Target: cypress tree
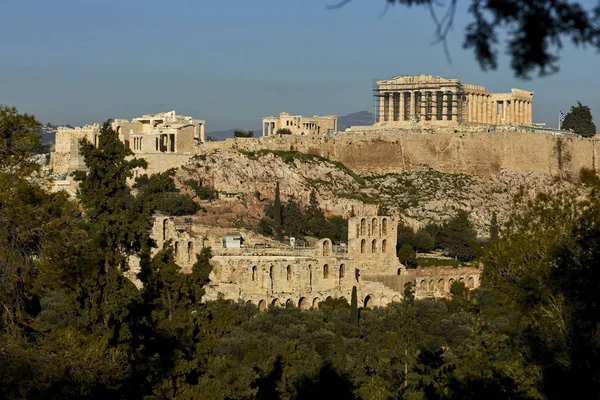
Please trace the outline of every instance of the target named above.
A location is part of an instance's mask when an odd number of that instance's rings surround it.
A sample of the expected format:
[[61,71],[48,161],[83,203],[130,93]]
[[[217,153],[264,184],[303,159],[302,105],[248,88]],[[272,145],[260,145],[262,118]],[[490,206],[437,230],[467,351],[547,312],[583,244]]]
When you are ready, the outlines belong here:
[[356,286],[353,286],[351,298],[350,320],[350,324],[357,326],[359,325],[358,305],[357,296],[357,290]]
[[273,206],[275,229],[277,237],[280,238],[282,237],[282,210],[281,205],[280,194],[279,183],[277,182],[275,190],[275,196]]
[[491,223],[490,228],[490,240],[494,240],[498,238],[499,231],[499,227],[496,213],[494,212],[492,215]]

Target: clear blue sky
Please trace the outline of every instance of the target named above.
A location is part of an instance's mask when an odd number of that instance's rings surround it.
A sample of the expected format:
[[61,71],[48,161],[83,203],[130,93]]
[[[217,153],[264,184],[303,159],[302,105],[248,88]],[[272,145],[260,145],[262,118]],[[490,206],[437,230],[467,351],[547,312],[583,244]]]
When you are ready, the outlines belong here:
[[512,86],[534,91],[533,120],[555,126],[558,109],[565,111],[578,100],[590,106],[600,128],[600,56],[590,50],[575,50],[567,45],[562,52],[561,71],[553,76],[524,81],[515,78],[504,56],[498,70],[486,73],[480,70],[472,54],[461,47],[468,16],[465,8],[460,10],[449,39],[452,64],[448,63],[440,46],[432,46],[433,26],[428,13],[420,8],[391,7],[383,17],[384,0],[355,0],[344,8],[333,11],[325,9],[333,0],[4,0],[0,14],[0,103],[17,106],[21,111],[33,113],[43,122],[79,124],[98,122],[110,118],[131,118],[142,114],[169,110],[207,120],[207,130],[259,127],[261,117],[284,111],[300,114],[342,114],[363,110],[372,110],[372,80],[401,75],[421,73],[458,78],[467,83],[483,85],[490,91],[508,91]]

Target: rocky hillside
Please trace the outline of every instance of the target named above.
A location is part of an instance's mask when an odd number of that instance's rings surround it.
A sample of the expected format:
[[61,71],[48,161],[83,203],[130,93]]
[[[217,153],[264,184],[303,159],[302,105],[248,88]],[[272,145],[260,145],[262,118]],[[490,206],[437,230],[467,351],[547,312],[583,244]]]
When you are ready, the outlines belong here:
[[303,203],[307,203],[311,190],[316,191],[321,208],[330,214],[337,214],[347,217],[353,214],[375,214],[379,210],[402,215],[407,223],[416,227],[432,222],[442,222],[452,217],[460,209],[468,210],[480,236],[487,236],[492,213],[496,212],[501,222],[511,210],[512,200],[516,194],[522,192],[532,194],[539,191],[551,192],[572,188],[574,184],[542,174],[508,171],[502,171],[499,176],[489,178],[425,171],[369,176],[359,176],[340,163],[332,162],[318,156],[295,152],[262,150],[257,152],[222,151],[202,156],[198,156],[178,172],[177,181],[182,188],[186,187],[185,182],[191,179],[213,187],[220,193],[220,200],[205,204],[207,223],[241,225],[254,223],[261,217],[264,206],[274,195],[275,184],[279,181],[282,201],[292,197]]

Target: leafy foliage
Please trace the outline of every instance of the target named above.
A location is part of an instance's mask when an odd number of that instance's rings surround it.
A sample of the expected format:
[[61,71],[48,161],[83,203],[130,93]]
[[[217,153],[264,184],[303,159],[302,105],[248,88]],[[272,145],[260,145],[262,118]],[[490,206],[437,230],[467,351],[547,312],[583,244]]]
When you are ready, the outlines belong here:
[[576,106],[572,106],[570,110],[566,115],[564,121],[561,126],[561,129],[570,130],[585,137],[593,137],[596,133],[596,127],[592,120],[593,120],[590,108],[589,106],[584,106],[578,101]]
[[291,135],[292,133],[290,129],[286,128],[281,128],[276,131],[276,134],[281,135]]
[[239,138],[252,138],[254,135],[254,131],[252,130],[247,131],[241,130],[234,130],[234,137]]

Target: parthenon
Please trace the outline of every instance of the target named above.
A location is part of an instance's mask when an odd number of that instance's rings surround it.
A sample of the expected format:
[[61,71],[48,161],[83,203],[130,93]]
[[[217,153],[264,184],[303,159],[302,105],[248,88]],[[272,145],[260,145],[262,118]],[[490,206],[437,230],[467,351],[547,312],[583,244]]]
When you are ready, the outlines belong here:
[[380,80],[376,82],[375,94],[376,104],[376,125],[382,126],[393,125],[406,125],[416,123],[424,125],[449,125],[469,123],[474,124],[532,126],[532,102],[533,92],[513,88],[509,93],[491,93],[482,86],[465,84],[457,79],[448,79],[426,75],[416,76],[399,76],[389,80]]

